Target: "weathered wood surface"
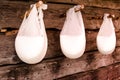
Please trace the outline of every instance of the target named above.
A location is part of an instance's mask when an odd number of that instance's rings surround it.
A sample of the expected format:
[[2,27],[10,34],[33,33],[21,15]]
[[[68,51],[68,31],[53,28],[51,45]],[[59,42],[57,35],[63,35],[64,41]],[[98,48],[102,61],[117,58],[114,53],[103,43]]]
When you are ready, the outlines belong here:
[[[103,55],[96,51],[93,50],[97,50],[95,40],[96,42],[96,39],[97,31],[86,31],[87,43],[86,49],[87,53],[86,53],[81,57],[79,59],[71,60],[67,58],[64,57],[60,49],[59,40],[59,35],[60,31],[56,29],[48,29],[47,31],[49,42],[48,53],[47,51],[46,59],[36,65],[29,65],[22,63],[16,55],[14,48],[14,40],[16,35],[4,36],[6,35],[0,35],[0,45],[1,43],[0,49],[1,53],[0,51],[0,79],[5,80],[9,79],[12,80],[26,80],[24,79],[33,80],[43,80],[50,79],[50,80],[66,76],[67,75],[71,75],[75,73],[84,72],[91,70],[97,69],[100,67],[106,66],[115,63],[120,62],[120,53],[119,55],[120,49],[119,45],[120,46],[119,42],[120,40],[119,33],[117,33],[117,43],[118,49],[117,47],[113,54],[109,55]],[[90,52],[91,51],[93,52]],[[51,58],[53,59],[50,59]]]
[[[28,65],[24,63],[17,57],[14,46],[14,42],[16,35],[0,35],[0,80],[51,80],[59,78],[64,79],[68,79],[69,76],[65,77],[64,76],[70,75],[70,76],[74,74],[77,76],[76,72],[79,75],[83,75],[79,72],[86,72],[90,70],[94,70],[97,69],[99,70],[96,70],[91,76],[91,72],[86,74],[83,77],[83,80],[86,79],[86,75],[89,80],[93,79],[88,77],[94,76],[95,73],[98,72],[98,74],[102,73],[101,70],[104,73],[110,72],[110,70],[113,66],[113,72],[115,68],[116,75],[118,73],[117,70],[120,71],[119,64],[116,68],[115,63],[120,63],[120,18],[113,21],[116,29],[117,40],[116,49],[111,55],[104,55],[100,54],[97,50],[96,41],[97,34],[99,29],[102,22],[102,18],[104,13],[107,12],[113,14],[114,14],[118,17],[120,16],[120,12],[119,8],[118,3],[110,3],[110,4],[115,6],[111,6],[107,4],[102,7],[101,4],[96,4],[101,0],[97,0],[96,1],[96,3],[87,4],[89,2],[85,2],[86,7],[82,12],[86,30],[86,39],[87,41],[85,54],[81,57],[77,59],[71,60],[65,57],[61,51],[60,46],[59,38],[60,30],[62,29],[65,18],[65,17],[60,16],[65,13],[69,8],[73,6],[74,5],[64,4],[55,4],[49,3],[48,6],[49,6],[47,11],[43,11],[45,12],[45,18],[44,16],[45,24],[47,29],[47,33],[49,42],[48,49],[46,56],[43,61],[35,65]],[[35,2],[32,0],[28,2],[17,1],[13,0],[14,1],[3,0],[5,1],[0,1],[0,28],[11,27],[16,28],[18,29],[20,25],[22,20],[21,16],[23,16],[24,12],[28,9],[30,4]],[[48,0],[48,2],[54,1],[55,2],[63,2],[63,0]],[[114,74],[110,73],[107,76],[113,75],[113,78],[110,79],[116,78]],[[97,68],[103,67],[103,66],[109,66],[103,69],[99,69]],[[66,0],[65,3],[69,3],[70,0]],[[79,3],[78,0],[71,0]],[[78,77],[75,79],[81,79],[82,77]],[[98,78],[102,79],[100,78],[102,74],[97,77]],[[116,77],[118,80],[119,75],[117,75]],[[83,3],[88,0],[83,0]],[[113,65],[109,67],[110,64],[114,64]],[[91,5],[93,7],[87,7]],[[104,70],[107,70],[107,72],[104,72]],[[101,77],[105,79],[107,78],[105,77]],[[92,0],[88,1],[94,1],[96,0]],[[113,9],[108,9],[108,8],[112,8]],[[109,2],[113,2],[112,0]],[[97,75],[96,73],[95,78]],[[9,34],[9,32],[6,33]],[[107,0],[106,3],[108,2]]]
[[119,51],[120,53],[120,48],[118,47],[114,53],[113,52],[114,56],[112,55],[103,55],[96,51],[95,52],[91,52],[87,53],[80,58],[78,59],[71,60],[67,58],[63,57],[58,58],[54,59],[56,58],[49,60],[45,60],[43,61],[39,64],[33,65],[19,64],[10,66],[10,65],[8,66],[0,67],[0,79],[5,80],[9,79],[12,80],[10,79],[17,80],[26,80],[24,79],[33,80],[47,80],[47,79],[51,80],[62,77],[67,75],[71,75],[77,73],[86,71],[91,70],[98,69],[100,67],[106,66],[112,64],[116,62],[120,62],[120,58],[117,59],[116,57],[120,56]]
[[54,2],[59,3],[64,3],[77,4],[84,4],[86,6],[92,6],[104,8],[116,9],[120,9],[120,0],[46,0],[47,2],[51,2],[56,3]]
[[[27,9],[28,10],[31,3],[34,3],[32,2],[25,2],[9,1],[0,1],[0,28],[7,27],[14,27],[19,28],[19,27],[21,23],[22,19],[21,15],[22,17]],[[118,10],[109,9],[96,7],[85,7],[84,11],[83,9],[82,11],[85,27],[87,29],[93,30],[94,29],[99,29],[102,22],[102,19],[98,19],[102,17],[103,17],[104,12],[105,13],[109,13],[113,14],[117,17],[120,17],[120,11]],[[61,15],[65,13],[69,8],[73,6],[74,5],[60,4],[50,4],[49,2],[48,6],[48,10],[44,11],[45,15],[45,19],[44,17],[46,28],[53,28],[62,29],[64,23],[65,17],[61,17]],[[116,20],[114,20],[114,23],[117,31],[119,31],[120,29],[120,18]]]
[[120,80],[120,63],[116,63],[118,64],[114,64],[107,67],[103,67],[96,70],[86,72],[74,74],[74,75],[67,76],[59,79],[55,79],[58,80]]
[[[4,36],[6,35],[0,35],[0,65],[11,64],[15,64],[21,62],[16,55],[15,49],[14,46],[14,42],[16,35]],[[48,31],[47,29],[48,41],[48,50],[45,58],[51,58],[58,57],[63,55],[60,48],[60,44],[59,40],[60,42],[59,37],[60,31],[56,29],[49,29]],[[87,39],[86,46],[86,51],[84,52],[88,52],[97,50],[96,40],[97,34],[98,31],[86,31],[86,41]],[[116,46],[119,47],[120,45],[120,33],[116,33],[117,37],[117,42]]]
[[[120,9],[120,5],[118,4],[120,4],[120,0],[42,0],[45,1],[47,3],[55,3],[59,4],[57,3],[64,4],[84,4],[85,6],[89,6],[98,7],[105,8],[116,9]],[[18,1],[31,2],[36,2],[40,0],[3,0],[6,1],[12,1],[10,2],[14,1]]]

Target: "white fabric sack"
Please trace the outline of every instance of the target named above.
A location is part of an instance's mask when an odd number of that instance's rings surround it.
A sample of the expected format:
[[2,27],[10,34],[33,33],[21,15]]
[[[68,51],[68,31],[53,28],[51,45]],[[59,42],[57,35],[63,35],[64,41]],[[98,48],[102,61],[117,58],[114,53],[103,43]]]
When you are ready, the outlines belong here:
[[112,20],[112,18],[108,18],[109,14],[105,13],[107,14],[104,14],[104,19],[99,31],[98,35],[97,36],[97,44],[98,50],[101,52],[99,53],[106,54],[110,54],[114,51],[116,44],[116,38],[114,26]]
[[80,11],[76,12],[75,13],[75,8],[80,7],[80,5],[79,5],[77,6],[76,6],[72,8],[69,9],[66,16],[67,16],[62,30],[60,34],[60,43],[62,51],[66,57],[73,59],[78,58],[83,55],[83,54],[85,50],[86,40],[85,36],[85,32],[83,20],[82,15]]
[[[45,56],[47,50],[47,46],[48,42],[47,41],[47,37],[44,24],[43,19],[43,14],[42,9],[45,7],[40,6],[40,7],[37,12],[36,5],[32,5],[33,7],[28,17],[26,19],[26,15],[25,18],[24,17],[23,21],[20,27],[19,31],[15,40],[15,48],[18,56],[22,61],[27,63],[30,64],[34,64],[40,62]],[[38,14],[39,12],[39,16]]]

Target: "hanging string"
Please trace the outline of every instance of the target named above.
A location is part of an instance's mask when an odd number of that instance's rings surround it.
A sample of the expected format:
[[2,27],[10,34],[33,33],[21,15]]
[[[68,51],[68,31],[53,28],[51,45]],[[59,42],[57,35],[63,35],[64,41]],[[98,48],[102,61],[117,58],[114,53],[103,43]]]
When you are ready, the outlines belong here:
[[[77,12],[81,10],[84,9],[85,6],[83,5],[78,5],[74,7],[76,13]],[[107,17],[110,18],[112,18],[114,20],[118,20],[120,17],[120,16],[116,16],[111,14]],[[103,19],[103,16],[96,16],[92,17],[89,17],[90,20],[94,19],[99,20],[99,19]],[[62,18],[66,16],[66,12],[68,11],[66,11],[58,17]]]
[[84,5],[78,5],[74,8],[75,12],[81,11],[79,10],[84,9]]
[[[95,17],[91,16],[93,17],[88,17],[89,20],[95,19],[96,20],[102,20],[103,18],[103,16],[93,16]],[[112,18],[112,20],[118,20],[119,18],[119,16],[116,16],[111,14],[107,17],[110,18]]]
[[[83,5],[78,5],[74,7],[75,12],[77,12],[83,9],[84,9],[84,5],[82,4]],[[66,16],[66,12],[68,11],[66,11],[58,17],[62,18]]]
[[[35,4],[37,9],[43,4],[43,1],[39,1]],[[27,11],[26,12],[26,16],[27,18],[30,13],[33,7],[31,4],[31,8]],[[25,15],[24,14],[24,16],[25,16]]]
[[114,20],[118,20],[120,18],[115,16],[115,15],[110,14],[108,17],[108,18],[112,18]]

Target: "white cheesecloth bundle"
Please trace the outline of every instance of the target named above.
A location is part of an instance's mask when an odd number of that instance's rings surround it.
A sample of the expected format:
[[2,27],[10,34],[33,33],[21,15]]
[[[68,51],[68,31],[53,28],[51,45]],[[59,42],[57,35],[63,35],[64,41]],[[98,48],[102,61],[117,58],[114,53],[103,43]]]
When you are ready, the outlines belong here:
[[73,59],[78,58],[83,55],[83,54],[85,50],[86,43],[85,32],[83,20],[82,15],[80,11],[76,12],[75,13],[75,8],[80,8],[80,5],[76,6],[73,6],[75,7],[69,9],[66,16],[67,16],[62,30],[60,34],[60,43],[62,51],[66,57]]
[[47,50],[48,40],[47,42],[47,37],[44,24],[43,19],[43,14],[42,9],[47,9],[47,5],[43,4],[38,8],[38,11],[37,9],[35,3],[33,6],[32,4],[32,9],[28,17],[26,19],[26,16],[25,16],[18,32],[17,36],[15,40],[15,48],[18,56],[22,61],[27,63],[30,64],[34,64],[40,62],[45,56]]
[[113,52],[115,48],[116,44],[116,39],[115,30],[112,20],[112,18],[108,18],[109,14],[105,13],[104,15],[104,19],[99,31],[98,35],[97,36],[97,46],[99,51],[103,54],[109,54]]

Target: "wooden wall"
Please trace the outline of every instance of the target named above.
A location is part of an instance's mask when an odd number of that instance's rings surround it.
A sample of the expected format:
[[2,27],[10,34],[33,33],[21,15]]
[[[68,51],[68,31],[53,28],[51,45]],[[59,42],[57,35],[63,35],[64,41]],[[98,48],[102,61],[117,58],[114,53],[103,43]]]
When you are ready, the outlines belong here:
[[[34,3],[38,0],[4,0],[0,1],[0,29],[2,30],[3,28],[7,29],[7,32],[0,32],[0,80],[51,80],[55,79],[56,80],[119,80],[120,78],[120,26],[120,0],[46,0],[46,1],[48,5],[48,10],[44,11],[45,15],[44,19],[45,21],[46,28],[49,42],[48,49],[46,56],[43,61],[37,64],[33,65],[29,65],[24,63],[17,57],[14,46],[14,41],[16,36],[17,30],[18,30],[22,20],[24,14],[27,9],[29,9],[30,4]],[[86,32],[86,37],[87,43],[85,52],[83,56],[77,59],[72,60],[65,57],[61,51],[60,47],[59,38],[59,34],[63,26],[63,25],[65,18],[66,17],[62,15],[70,8],[76,4],[84,4],[86,8],[81,11],[83,16]],[[103,55],[98,52],[96,45],[96,37],[102,22],[102,18],[104,13],[110,13],[115,15],[117,17],[112,21],[114,22],[117,39],[116,49],[112,54],[108,55]]]

